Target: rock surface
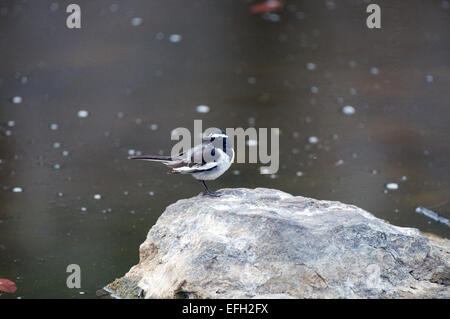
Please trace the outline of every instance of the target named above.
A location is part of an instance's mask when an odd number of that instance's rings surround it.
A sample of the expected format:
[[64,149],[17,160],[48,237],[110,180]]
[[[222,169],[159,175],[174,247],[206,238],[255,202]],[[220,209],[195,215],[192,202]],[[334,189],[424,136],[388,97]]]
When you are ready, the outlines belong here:
[[149,232],[146,240],[140,247],[140,261],[122,278],[105,287],[117,297],[128,298],[149,298],[450,298],[450,241],[442,240],[438,243],[426,237],[416,229],[396,227],[355,206],[329,201],[322,201],[288,194],[277,190],[260,188],[253,189],[221,189],[221,197],[215,198],[201,195],[188,199],[181,200],[169,206]]

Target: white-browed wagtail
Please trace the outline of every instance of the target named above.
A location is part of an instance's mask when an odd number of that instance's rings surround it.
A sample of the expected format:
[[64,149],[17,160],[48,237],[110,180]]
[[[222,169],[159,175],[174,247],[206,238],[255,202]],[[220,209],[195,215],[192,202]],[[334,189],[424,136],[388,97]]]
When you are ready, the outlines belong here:
[[205,195],[220,196],[219,194],[210,190],[204,181],[216,179],[228,170],[234,160],[234,152],[233,145],[224,131],[220,131],[212,134],[204,138],[206,141],[176,156],[164,156],[150,155],[130,156],[129,159],[134,159],[161,162],[171,169],[169,173],[178,174],[176,173],[186,174],[190,174],[196,179],[202,182],[206,190]]

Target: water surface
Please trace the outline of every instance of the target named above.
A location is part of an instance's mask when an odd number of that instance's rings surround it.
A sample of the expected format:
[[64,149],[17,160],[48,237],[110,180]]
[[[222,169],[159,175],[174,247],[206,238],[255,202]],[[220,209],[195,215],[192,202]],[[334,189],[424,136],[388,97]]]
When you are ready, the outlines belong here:
[[[449,199],[450,189],[450,58],[450,12],[447,1],[378,1],[382,8],[382,30],[370,30],[365,27],[365,1],[288,1],[280,12],[260,16],[249,14],[250,1],[100,1],[78,1],[82,10],[82,29],[70,30],[65,27],[65,3],[48,1],[1,1],[0,11],[0,277],[14,280],[20,289],[13,295],[2,294],[0,298],[94,298],[96,290],[123,274],[138,261],[138,247],[165,207],[179,199],[191,197],[202,191],[201,185],[190,177],[167,175],[161,165],[126,160],[130,153],[169,153],[173,144],[169,133],[177,127],[193,128],[193,119],[202,119],[205,127],[278,127],[280,131],[280,171],[274,175],[260,175],[259,164],[236,164],[219,180],[209,184],[214,189],[229,187],[264,187],[280,189],[291,194],[354,204],[393,224],[449,237],[449,228],[414,212],[417,206],[430,207]],[[82,268],[82,289],[66,288],[66,266],[77,263]],[[440,215],[449,218],[449,205],[435,209]],[[209,113],[197,113],[198,105],[209,105]],[[397,189],[387,189],[387,183],[396,183]]]

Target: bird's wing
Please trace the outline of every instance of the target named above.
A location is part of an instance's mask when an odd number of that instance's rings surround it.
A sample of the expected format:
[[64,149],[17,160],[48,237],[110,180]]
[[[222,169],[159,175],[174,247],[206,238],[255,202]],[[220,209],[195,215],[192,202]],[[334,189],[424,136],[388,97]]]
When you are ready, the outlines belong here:
[[207,171],[212,169],[216,167],[218,164],[217,162],[208,162],[210,163],[200,164],[195,164],[191,166],[181,166],[173,168],[171,172],[174,173],[180,173],[185,174],[201,172]]
[[196,146],[172,158],[172,164],[167,166],[171,167],[173,166],[175,167],[188,165],[192,166],[198,163],[206,164],[205,156],[209,156],[206,158],[212,158],[215,154],[215,149],[213,144],[209,142],[205,142],[202,144],[196,145]]
[[[213,144],[206,142],[205,143],[198,145],[182,154],[182,156],[175,158],[173,162],[166,166],[172,168],[172,173],[193,173],[211,170],[218,165],[217,161],[214,161],[215,156],[221,154],[216,154],[216,150]],[[205,160],[209,160],[208,162]]]

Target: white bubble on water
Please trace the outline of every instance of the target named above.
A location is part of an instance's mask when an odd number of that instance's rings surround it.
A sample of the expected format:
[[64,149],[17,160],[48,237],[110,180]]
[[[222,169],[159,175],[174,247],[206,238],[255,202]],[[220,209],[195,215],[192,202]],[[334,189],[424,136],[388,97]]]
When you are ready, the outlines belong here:
[[96,194],[92,197],[96,200],[100,200],[102,197],[100,194]]
[[240,174],[240,171],[238,170],[233,170],[233,174],[237,176],[238,175]]
[[133,149],[129,149],[128,152],[129,155],[135,155],[136,151]]
[[307,63],[306,67],[307,69],[313,71],[311,70],[315,70],[316,66],[316,64],[311,62],[309,63]]
[[247,79],[248,83],[253,85],[254,84],[256,83],[256,78],[254,77],[248,77]]
[[23,192],[23,188],[21,187],[14,187],[12,190],[12,192],[16,193],[20,193]]
[[279,14],[273,13],[268,12],[263,15],[263,18],[272,22],[279,22],[281,18]]
[[10,127],[14,127],[15,125],[15,121],[10,120],[10,121],[7,122],[7,125]]
[[154,192],[152,191],[151,190],[148,194],[150,195],[148,196],[154,196]]
[[350,60],[348,63],[351,68],[355,68],[357,66],[357,62],[353,60]]
[[402,181],[406,181],[407,180],[407,176],[402,176],[401,179]]
[[62,152],[62,156],[66,156],[65,157],[69,155],[69,152],[65,150],[63,151]]
[[296,174],[296,176],[300,177],[304,175],[304,173],[300,171],[297,171]]
[[50,11],[54,12],[59,8],[59,4],[56,2],[54,2],[50,4],[50,8],[49,6]]
[[351,115],[355,113],[355,108],[353,106],[347,105],[342,108],[342,112],[346,115]]
[[335,4],[334,0],[326,0],[326,6],[328,10],[332,10],[336,9],[336,2]]
[[87,208],[86,207],[82,207],[79,209],[83,212],[86,212],[87,210]]
[[138,26],[142,24],[143,20],[143,19],[139,17],[135,17],[133,18],[132,18],[131,22],[132,26]]
[[54,123],[53,122],[50,126],[50,129],[54,131],[57,130],[58,130],[59,126],[58,124]]
[[5,133],[6,136],[11,136],[12,135],[12,131],[10,130],[6,130]]
[[206,105],[200,105],[196,107],[196,111],[199,113],[208,113],[210,111],[210,107]]
[[373,67],[370,69],[370,73],[373,75],[378,75],[379,73],[379,69],[377,67]]
[[311,136],[308,138],[308,142],[312,144],[314,144],[318,143],[319,139],[315,136]]
[[397,190],[399,187],[397,183],[389,182],[391,183],[387,183],[385,186],[387,189],[392,190]]
[[150,130],[155,131],[158,129],[158,125],[156,124],[152,124],[149,126]]
[[181,41],[182,40],[182,36],[178,34],[173,34],[169,36],[169,41],[173,43],[177,43]]
[[314,86],[312,87],[311,88],[311,93],[316,94],[319,92],[319,88],[315,86]]
[[89,113],[88,111],[84,110],[79,110],[77,114],[79,118],[84,118],[88,117]]
[[53,144],[53,148],[59,148],[60,147],[60,143],[58,142],[54,142]]
[[434,81],[434,77],[431,75],[427,75],[426,78],[426,80],[428,83],[432,83]]
[[60,164],[55,164],[54,163],[53,168],[57,170],[60,169],[61,165],[60,167]]
[[340,166],[344,164],[344,161],[341,159],[339,159],[339,160],[335,162],[335,166]]
[[23,101],[22,97],[18,96],[14,96],[12,99],[12,103],[17,104],[23,103],[21,102]]

